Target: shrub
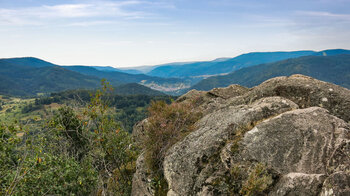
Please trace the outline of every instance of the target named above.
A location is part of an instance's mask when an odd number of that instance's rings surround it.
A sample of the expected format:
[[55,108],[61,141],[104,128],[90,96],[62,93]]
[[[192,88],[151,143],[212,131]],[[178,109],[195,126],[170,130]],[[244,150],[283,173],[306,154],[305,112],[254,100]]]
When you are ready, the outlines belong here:
[[[80,161],[89,149],[88,142],[89,133],[83,129],[83,123],[81,119],[79,119],[77,115],[73,109],[69,107],[61,107],[56,115],[50,123],[50,128],[55,128],[53,129],[57,132],[53,133],[58,135],[56,136],[62,137],[55,145],[63,150],[67,150],[71,157],[73,157],[77,160]],[[67,146],[61,146],[65,144]]]
[[173,103],[169,105],[162,101],[151,102],[149,109],[148,107],[149,115],[148,122],[145,127],[145,138],[143,142],[143,147],[145,150],[145,158],[147,166],[154,178],[154,187],[159,196],[161,191],[167,188],[166,182],[164,181],[162,172],[163,166],[162,164],[167,150],[174,144],[179,141],[195,129],[195,124],[201,116],[201,113],[195,111],[192,103]]
[[121,129],[120,125],[114,121],[111,115],[112,110],[107,106],[107,99],[109,91],[112,90],[107,82],[102,81],[102,89],[96,91],[95,95],[91,97],[91,101],[87,108],[81,114],[77,115],[73,109],[66,107],[60,109],[58,114],[51,124],[56,128],[56,133],[61,137],[59,143],[63,143],[71,147],[70,156],[81,162],[89,159],[97,173],[98,183],[96,190],[102,194],[119,195],[130,195],[131,191],[132,177],[136,166],[135,164],[138,152],[129,133]]
[[[130,195],[131,192],[132,176],[135,171],[135,163],[138,152],[129,133],[123,131],[110,115],[110,111],[107,105],[104,96],[110,88],[107,82],[102,81],[102,90],[98,90],[91,100],[91,104],[83,111],[75,110],[69,107],[62,107],[58,112],[42,129],[28,131],[22,130],[21,126],[15,125],[6,127],[0,125],[0,195],[88,195],[92,194],[111,195]],[[17,136],[19,132],[22,137]]]
[[260,163],[257,163],[252,169],[249,174],[248,178],[243,184],[242,188],[240,192],[243,195],[249,196],[256,195],[263,195],[264,191],[268,189],[269,187],[273,182],[272,176],[264,165]]
[[22,137],[18,137],[17,134],[24,131],[20,127],[12,126],[5,127],[1,125],[0,132],[0,147],[1,151],[0,156],[0,185],[0,195],[40,195],[63,194],[70,194],[70,195],[91,193],[94,189],[96,182],[95,172],[92,167],[88,162],[80,163],[74,159],[62,154],[55,155],[45,144],[45,139],[39,135],[34,135],[29,138],[28,133]]

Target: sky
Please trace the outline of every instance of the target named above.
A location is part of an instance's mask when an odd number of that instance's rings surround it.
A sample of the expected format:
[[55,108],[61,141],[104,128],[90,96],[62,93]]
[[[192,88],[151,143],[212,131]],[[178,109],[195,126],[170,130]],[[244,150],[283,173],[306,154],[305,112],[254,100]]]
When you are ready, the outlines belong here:
[[172,62],[187,61],[210,60],[222,57],[232,57],[248,52],[265,51],[321,50],[335,48],[350,49],[350,0],[0,0],[0,58],[31,56],[43,59],[61,65],[89,65],[123,67],[160,64]]

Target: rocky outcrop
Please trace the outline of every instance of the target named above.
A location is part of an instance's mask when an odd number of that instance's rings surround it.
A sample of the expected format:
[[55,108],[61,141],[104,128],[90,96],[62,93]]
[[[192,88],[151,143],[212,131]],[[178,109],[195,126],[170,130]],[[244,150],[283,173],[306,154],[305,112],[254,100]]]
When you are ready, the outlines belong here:
[[344,159],[333,161],[335,153],[350,141],[350,126],[342,120],[329,114],[327,110],[317,107],[311,107],[311,108],[295,110],[284,113],[271,119],[265,120],[246,133],[243,139],[239,150],[242,159],[247,160],[253,160],[265,163],[276,170],[280,174],[286,174],[293,172],[312,174],[324,174],[331,173],[339,168],[344,169],[350,169],[349,160]]
[[213,168],[205,168],[208,166],[207,162],[216,157],[220,151],[230,139],[236,131],[249,127],[262,120],[281,113],[297,108],[297,105],[290,101],[279,97],[270,97],[261,99],[249,105],[244,105],[233,107],[224,108],[209,114],[200,120],[198,124],[199,129],[188,136],[176,144],[169,150],[164,162],[164,175],[171,190],[178,195],[191,195],[195,194],[196,190],[200,190],[208,176],[207,172]]
[[[226,88],[212,90],[208,92],[192,90],[178,99],[178,103],[190,103],[195,104],[197,110],[203,112],[203,116],[196,124],[196,129],[167,150],[163,165],[163,173],[168,186],[167,195],[177,196],[188,195],[316,195],[350,195],[350,124],[350,91],[344,88],[301,75],[294,75],[289,77],[280,77],[271,79],[253,88],[249,89],[236,85],[232,85]],[[151,184],[151,180],[142,154],[137,161],[137,171],[134,176],[133,183],[133,195],[154,195]],[[133,128],[136,136],[142,138],[143,126],[146,120]]]
[[263,97],[276,96],[287,98],[297,104],[300,108],[304,108],[316,106],[327,109],[331,114],[345,120],[346,122],[350,122],[350,103],[349,90],[345,88],[329,83],[324,82],[307,76],[299,75],[293,75],[289,77],[279,77],[268,80],[256,87],[251,89],[249,92],[240,97],[234,97],[227,102],[234,105],[243,104],[247,104]]

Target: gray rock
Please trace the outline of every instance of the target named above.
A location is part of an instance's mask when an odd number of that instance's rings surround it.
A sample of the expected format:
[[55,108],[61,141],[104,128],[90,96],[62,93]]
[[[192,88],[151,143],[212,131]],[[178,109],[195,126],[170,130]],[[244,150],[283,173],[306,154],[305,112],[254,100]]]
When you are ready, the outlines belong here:
[[231,85],[225,88],[215,88],[209,91],[208,94],[213,95],[217,97],[222,97],[220,98],[226,99],[236,97],[244,94],[249,91],[249,88],[244,87],[236,84],[232,85]]
[[194,89],[181,96],[175,101],[178,102],[182,102],[187,100],[192,101],[200,97],[203,97],[208,93],[204,91],[199,91]]
[[196,111],[200,111],[203,115],[205,115],[214,111],[218,109],[221,105],[225,103],[225,100],[222,98],[208,93],[204,91],[191,90],[191,91],[180,97],[175,101],[178,103],[189,103],[194,105]]
[[[330,160],[335,152],[350,140],[350,129],[349,124],[338,118],[329,114],[324,108],[312,107],[313,108],[301,109],[287,112],[261,123],[245,134],[242,144],[241,155],[245,160],[253,160],[264,163],[268,165],[281,174],[285,174],[293,172],[312,174],[327,174]],[[348,165],[348,161],[342,159],[332,167],[340,167],[340,165]]]
[[296,103],[301,108],[306,108],[316,106],[325,108],[330,111],[330,113],[350,123],[350,90],[333,84],[324,82],[310,77],[296,74],[289,77],[277,77],[266,81],[258,86],[253,88],[247,93],[239,97],[235,97],[228,101],[232,105],[247,104],[263,97],[280,96],[288,99]]
[[[226,88],[214,89],[208,92],[193,90],[180,97],[176,102],[193,103],[196,111],[200,111],[205,115],[196,123],[197,129],[172,146],[167,152],[163,163],[164,175],[169,187],[168,196],[195,195],[232,195],[232,187],[230,183],[234,183],[234,194],[238,194],[255,165],[263,164],[272,180],[268,180],[267,188],[262,191],[261,195],[350,195],[350,123],[350,90],[305,76],[299,75],[294,75],[289,77],[279,77],[268,80],[260,85],[250,89],[235,85]],[[142,154],[137,161],[137,170],[133,179],[133,195],[154,195],[151,185],[151,181]],[[146,120],[135,126],[133,135],[136,140],[142,140]],[[232,178],[231,172],[233,167],[240,168],[240,178]]]
[[273,190],[268,194],[271,196],[309,196],[317,195],[321,192],[323,181],[325,180],[326,176],[323,174],[314,174],[294,173],[290,173],[285,175],[284,175],[275,186]]
[[[329,176],[325,181],[323,185],[322,191],[320,195],[323,196],[349,196],[350,194],[350,171],[344,172],[346,171],[340,171],[342,172],[337,172]],[[349,165],[350,163],[350,159],[348,163]]]
[[136,172],[133,177],[132,188],[132,196],[150,196],[154,195],[154,191],[151,187],[151,180],[149,177],[147,169],[145,163],[143,154],[141,154],[138,158],[136,164]]
[[[290,101],[279,97],[269,97],[257,101],[250,105],[232,106],[209,114],[200,120],[198,124],[199,129],[189,135],[169,149],[164,161],[164,175],[168,183],[169,188],[174,195],[194,195],[203,182],[198,182],[196,178],[201,173],[207,162],[218,154],[225,144],[236,130],[246,126],[250,126],[254,123],[278,114],[297,108],[297,105]],[[199,179],[198,180],[204,181],[205,179]]]
[[137,123],[133,126],[133,129],[132,136],[134,140],[137,145],[141,145],[142,141],[144,140],[145,134],[145,126],[147,125],[148,121],[149,120],[145,119]]

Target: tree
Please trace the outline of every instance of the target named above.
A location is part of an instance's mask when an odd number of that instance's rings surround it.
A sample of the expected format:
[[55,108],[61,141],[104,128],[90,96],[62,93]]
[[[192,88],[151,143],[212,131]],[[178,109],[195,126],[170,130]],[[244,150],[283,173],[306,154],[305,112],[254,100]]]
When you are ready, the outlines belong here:
[[102,81],[102,89],[97,91],[92,97],[89,105],[83,110],[67,107],[60,108],[57,114],[39,130],[24,130],[21,125],[16,124],[9,126],[0,125],[0,195],[87,195],[91,194],[108,195],[130,195],[132,176],[135,170],[135,163],[138,152],[129,133],[122,130],[118,123],[114,121],[111,115],[112,110],[107,107],[107,94],[112,90],[107,82]]

